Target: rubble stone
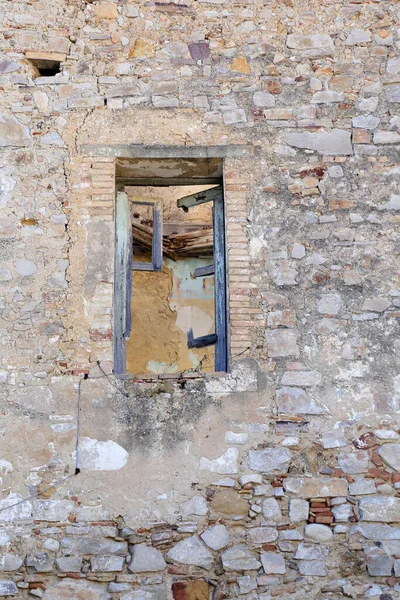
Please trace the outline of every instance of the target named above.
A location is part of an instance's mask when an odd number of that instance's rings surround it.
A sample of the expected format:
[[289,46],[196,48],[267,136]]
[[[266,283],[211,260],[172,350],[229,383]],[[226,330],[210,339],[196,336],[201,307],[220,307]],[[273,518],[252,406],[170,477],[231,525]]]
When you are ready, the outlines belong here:
[[238,544],[240,545],[235,545],[221,553],[222,567],[227,571],[235,571],[256,570],[260,568],[261,564],[255,557],[245,544]]
[[249,468],[257,472],[266,473],[271,473],[276,471],[283,472],[287,472],[291,458],[292,458],[291,452],[286,448],[281,448],[267,448],[263,450],[250,450],[248,456],[248,462]]
[[167,556],[172,562],[181,564],[198,566],[209,570],[212,567],[214,560],[212,555],[202,543],[197,536],[192,536],[177,543],[172,549],[168,551]]
[[204,532],[201,536],[202,540],[206,543],[207,546],[214,550],[219,550],[227,546],[230,541],[230,537],[229,533],[227,529],[224,525],[217,524],[204,531]]
[[166,564],[162,554],[158,549],[147,546],[144,544],[138,544],[133,547],[132,555],[132,559],[129,565],[129,570],[134,573],[162,571],[166,566]]

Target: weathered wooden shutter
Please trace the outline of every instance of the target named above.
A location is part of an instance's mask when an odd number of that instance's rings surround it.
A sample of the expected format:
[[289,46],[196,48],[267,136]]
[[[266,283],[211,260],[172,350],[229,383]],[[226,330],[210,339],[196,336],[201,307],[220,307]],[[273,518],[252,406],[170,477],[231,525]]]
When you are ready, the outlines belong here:
[[213,201],[213,226],[214,248],[214,265],[200,268],[195,270],[194,277],[202,277],[214,274],[215,333],[195,338],[192,329],[188,332],[188,348],[199,348],[215,344],[215,371],[227,371],[227,316],[226,283],[226,261],[224,207],[223,194],[222,188],[219,186],[214,188],[179,199],[177,205],[186,212],[192,207],[208,202]]
[[126,367],[126,338],[129,337],[131,326],[131,317],[130,304],[132,288],[132,275],[131,268],[132,246],[132,233],[129,202],[127,194],[123,192],[118,192],[116,197],[115,218],[115,235],[116,239],[115,254],[114,287],[114,371],[117,375],[125,373]]

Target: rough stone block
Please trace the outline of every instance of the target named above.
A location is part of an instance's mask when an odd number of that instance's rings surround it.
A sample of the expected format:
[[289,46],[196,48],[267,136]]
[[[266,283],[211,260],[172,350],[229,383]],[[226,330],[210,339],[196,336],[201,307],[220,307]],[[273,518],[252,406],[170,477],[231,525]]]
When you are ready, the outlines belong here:
[[400,498],[394,497],[374,497],[361,498],[359,505],[361,516],[361,520],[366,521],[375,521],[387,523],[395,522],[399,522],[400,506]]
[[249,451],[248,458],[248,462],[249,468],[257,472],[265,473],[280,472],[287,472],[292,456],[289,449],[276,447],[277,448],[267,448],[263,450],[255,450]]
[[17,118],[10,114],[4,113],[0,113],[0,147],[14,146],[19,147],[28,146],[32,140],[29,128],[21,123]]
[[348,490],[348,485],[346,481],[342,479],[328,478],[302,477],[287,477],[284,481],[284,489],[288,492],[293,493],[302,498],[335,497],[343,497],[347,496]]
[[198,566],[206,569],[210,569],[214,562],[213,556],[200,540],[197,536],[192,536],[177,543],[172,549],[168,551],[167,556],[172,562],[181,564]]
[[0,596],[4,597],[9,596],[13,596],[18,594],[18,589],[16,585],[13,581],[9,580],[0,580]]
[[223,568],[227,571],[235,571],[256,570],[260,568],[261,564],[255,557],[246,544],[238,544],[222,552],[221,557]]
[[225,525],[218,524],[205,530],[201,537],[203,541],[207,544],[207,546],[214,550],[219,550],[225,547],[230,541],[230,536],[228,531]]
[[326,563],[322,561],[314,560],[300,560],[298,564],[299,572],[301,575],[308,576],[316,576],[325,577],[327,573],[326,568]]
[[277,390],[276,395],[276,399],[277,409],[279,413],[294,414],[321,414],[323,411],[315,402],[303,389],[294,387],[284,387]]
[[266,332],[266,342],[268,355],[271,357],[278,357],[297,356],[299,352],[299,348],[297,344],[297,330],[291,329],[285,330],[274,330]]
[[291,499],[289,502],[289,518],[291,522],[296,522],[307,521],[309,516],[309,505],[308,501],[300,499]]
[[389,576],[392,574],[393,560],[390,556],[384,555],[368,555],[366,561],[367,567],[369,575],[374,576]]
[[257,545],[269,543],[273,542],[278,538],[278,534],[276,528],[265,526],[267,527],[256,527],[249,530],[250,539],[252,543]]
[[260,557],[264,571],[266,575],[271,574],[285,574],[286,570],[284,557],[282,555],[271,552],[263,552]]
[[334,129],[329,132],[313,132],[289,133],[286,137],[286,143],[297,148],[301,148],[305,149],[314,150],[321,154],[332,155],[353,155],[353,150],[351,142],[351,133],[347,131],[338,129]]
[[278,523],[282,520],[282,515],[279,503],[277,501],[275,498],[265,498],[262,504],[262,513],[267,522],[272,521]]

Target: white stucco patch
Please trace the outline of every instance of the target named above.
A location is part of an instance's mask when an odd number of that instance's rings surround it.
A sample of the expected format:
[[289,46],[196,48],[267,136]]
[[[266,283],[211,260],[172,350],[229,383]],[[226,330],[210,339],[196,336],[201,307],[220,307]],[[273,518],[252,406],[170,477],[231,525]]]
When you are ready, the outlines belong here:
[[[101,441],[84,436],[79,446],[79,465],[81,469],[96,470],[118,470],[125,466],[129,455],[125,449],[115,442],[111,440],[105,441]],[[72,457],[75,459],[75,452]]]
[[218,458],[210,461],[207,457],[202,457],[200,461],[200,470],[207,470],[214,473],[225,474],[234,474],[238,472],[238,466],[237,462],[238,456],[238,450],[235,448],[228,448],[226,452]]
[[180,308],[177,315],[176,325],[182,332],[187,333],[191,327],[195,338],[205,335],[209,333],[213,324],[213,321],[210,316],[206,314],[203,310],[195,306],[185,306]]
[[0,459],[0,472],[3,472],[4,474],[11,473],[13,470],[13,465],[9,461],[2,459]]

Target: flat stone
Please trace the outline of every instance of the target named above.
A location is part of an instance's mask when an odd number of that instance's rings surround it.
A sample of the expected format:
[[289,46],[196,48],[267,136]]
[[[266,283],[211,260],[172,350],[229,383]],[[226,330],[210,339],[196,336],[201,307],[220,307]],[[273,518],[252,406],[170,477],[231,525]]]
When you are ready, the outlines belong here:
[[37,271],[38,270],[37,266],[35,262],[24,258],[20,258],[22,259],[17,259],[14,264],[17,271],[19,275],[23,277],[30,276],[34,275]]
[[299,260],[303,258],[306,254],[306,252],[305,248],[303,244],[295,243],[294,242],[291,253],[291,257]]
[[394,561],[394,573],[395,577],[400,577],[400,559],[398,559]]
[[58,132],[49,132],[40,137],[40,145],[43,146],[54,146],[63,148],[67,146],[66,145],[64,141]]
[[309,505],[308,501],[301,499],[290,499],[289,504],[289,518],[291,522],[296,522],[307,521],[309,516]]
[[297,267],[291,262],[287,260],[282,260],[278,261],[268,261],[266,266],[269,274],[273,281],[277,286],[293,286],[297,285],[296,277],[297,275]]
[[308,396],[308,395],[303,389],[294,387],[284,387],[277,390],[275,399],[277,407],[278,413],[295,414],[320,414],[323,412],[321,407],[317,406],[314,400]]
[[386,98],[389,103],[400,103],[400,84],[392,84],[394,85],[389,85],[385,86],[385,92]]
[[371,479],[363,479],[365,480],[356,481],[353,483],[349,484],[349,495],[365,495],[372,494],[376,493],[376,489],[375,482]]
[[373,140],[375,144],[396,144],[400,143],[400,134],[394,131],[385,131],[381,130],[383,131],[378,131],[374,133]]
[[313,150],[325,155],[353,155],[353,148],[351,142],[351,133],[348,131],[337,129],[333,129],[329,132],[311,132],[289,133],[286,137],[286,143],[294,147]]
[[148,591],[144,590],[136,590],[136,591],[126,594],[120,597],[120,600],[156,600],[156,596],[152,593]]
[[372,39],[369,33],[359,28],[353,27],[350,32],[343,44],[348,46],[371,42]]
[[82,565],[83,557],[79,556],[74,556],[70,557],[58,557],[56,560],[56,566],[60,571],[69,573],[80,572]]
[[373,523],[360,522],[351,528],[350,534],[360,534],[364,537],[373,541],[396,540],[400,541],[400,527],[392,527],[388,525]]
[[34,568],[36,572],[44,573],[51,572],[53,568],[53,564],[54,560],[51,558],[47,552],[39,552],[34,554],[27,554],[25,561],[25,566]]
[[340,467],[344,473],[352,473],[350,474],[364,473],[368,471],[369,456],[367,451],[359,450],[359,451],[348,453],[340,453],[338,459]]
[[277,501],[275,498],[267,498],[263,500],[262,507],[262,513],[267,522],[273,521],[278,523],[282,521],[282,515],[279,503]]
[[369,97],[371,98],[366,98],[360,101],[358,105],[359,110],[368,112],[369,113],[375,111],[378,105],[379,98],[377,97]]
[[336,448],[340,447],[344,447],[347,445],[347,441],[344,437],[343,431],[333,431],[331,432],[327,432],[323,433],[322,437],[322,441],[324,449]]
[[281,384],[285,386],[298,386],[307,387],[316,386],[320,384],[321,380],[321,376],[318,372],[314,371],[300,371],[294,370],[284,372],[281,380]]
[[257,527],[249,529],[250,539],[252,543],[258,545],[273,542],[278,538],[278,534],[276,528],[265,526],[267,527]]
[[308,543],[300,543],[298,546],[293,558],[297,559],[306,560],[322,560],[328,557],[328,548],[320,545]]
[[268,448],[261,450],[251,450],[248,454],[248,462],[249,468],[257,472],[265,473],[278,472],[287,473],[292,456],[290,450],[286,448],[278,448]]
[[365,311],[382,312],[386,310],[392,303],[386,298],[366,298],[362,306],[362,310]]
[[321,524],[311,523],[306,525],[304,531],[306,538],[310,539],[316,542],[324,543],[332,541],[333,537],[333,532],[328,526]]
[[224,112],[223,115],[223,120],[225,125],[230,125],[240,123],[246,123],[247,121],[247,117],[245,111],[242,109],[238,109],[234,111]]
[[288,477],[284,479],[284,487],[285,491],[293,493],[299,497],[306,498],[329,497],[342,497],[347,495],[348,489],[347,482],[342,479],[333,478],[299,477]]
[[379,118],[372,115],[361,115],[353,118],[352,121],[353,127],[358,128],[371,130],[376,128],[380,122]]
[[0,113],[0,147],[12,146],[19,147],[28,146],[32,140],[29,128],[21,123],[15,116],[7,113]]
[[388,59],[386,70],[387,72],[393,75],[399,74],[400,72],[400,56],[396,56]]
[[386,203],[377,207],[379,211],[380,210],[400,210],[400,195],[396,195],[392,194],[389,201]]
[[0,572],[5,571],[5,572],[14,571],[18,570],[22,564],[23,561],[15,554],[2,554],[0,557]]
[[397,432],[393,430],[383,429],[378,429],[373,431],[373,433],[375,437],[381,440],[388,441],[394,441],[399,440],[400,436]]
[[209,551],[197,536],[192,536],[181,541],[168,551],[167,556],[172,562],[188,565],[192,565],[202,567],[209,570],[213,565],[214,561],[213,557]]
[[3,597],[9,596],[13,596],[18,594],[18,589],[16,585],[13,581],[9,580],[0,580],[0,596]]
[[361,515],[361,520],[366,521],[380,521],[386,523],[397,522],[399,521],[400,507],[400,498],[394,497],[382,497],[372,496],[370,497],[362,498],[359,503],[359,507]]
[[367,555],[366,561],[368,572],[370,576],[389,576],[392,574],[393,560],[390,556],[384,555]]
[[322,296],[317,303],[317,312],[328,315],[337,315],[341,311],[343,306],[343,302],[341,296],[338,294],[333,293],[329,293]]
[[263,91],[258,91],[253,93],[253,101],[254,105],[258,107],[263,108],[273,107],[275,104],[275,99],[273,95],[267,92]]
[[125,562],[125,558],[117,556],[95,556],[90,558],[90,564],[92,572],[118,572],[123,570]]
[[260,568],[261,564],[255,557],[247,546],[246,544],[238,544],[222,552],[221,557],[223,568],[227,571],[233,571],[256,570]]
[[286,44],[288,48],[300,50],[317,49],[323,49],[329,54],[333,54],[334,50],[334,44],[332,38],[327,34],[315,34],[306,36],[298,34],[289,34],[286,40]]
[[73,536],[71,537],[64,537],[61,541],[61,546],[64,550],[65,553],[76,555],[88,555],[92,554],[101,555],[109,555],[114,554],[126,556],[128,549],[127,542],[117,542],[106,538]]
[[7,59],[4,59],[0,60],[0,73],[6,74],[8,73],[15,72],[21,69],[21,65],[11,60]]
[[192,515],[205,516],[208,512],[208,507],[206,499],[202,495],[197,495],[185,502],[180,505],[180,511],[183,517],[188,517],[186,516]]
[[111,600],[111,595],[106,590],[105,585],[95,582],[89,581],[82,579],[78,579],[64,578],[53,585],[47,588],[43,596],[43,600]]
[[[237,582],[239,586],[239,594],[247,594],[257,588],[257,579],[254,577],[247,576],[237,577]],[[208,600],[208,596],[207,599]]]
[[200,460],[200,470],[207,470],[211,472],[222,474],[234,474],[238,472],[238,466],[237,462],[238,456],[238,448],[229,448],[223,455],[218,458],[213,460],[203,457]]
[[286,572],[285,561],[282,555],[271,552],[263,552],[260,557],[264,571],[266,575],[271,574],[285,574]]
[[344,92],[338,92],[330,90],[325,90],[323,91],[319,91],[314,94],[311,99],[311,103],[316,104],[327,104],[337,102],[342,102],[344,99]]
[[133,573],[150,572],[155,572],[165,570],[166,564],[163,555],[159,550],[150,546],[146,546],[145,544],[138,544],[133,547],[131,564],[130,562],[128,569]]
[[299,348],[297,344],[297,330],[293,329],[285,329],[279,330],[266,331],[266,343],[268,356],[273,357],[278,357],[297,356],[299,352]]
[[338,506],[332,507],[332,512],[336,523],[337,522],[345,522],[349,521],[353,513],[350,504],[345,503]]
[[312,560],[311,561],[305,560],[301,560],[298,562],[299,574],[305,576],[318,576],[325,577],[327,573],[326,570],[326,563],[322,561]]
[[388,465],[393,469],[400,472],[400,444],[384,444],[378,449],[378,453],[384,462]]
[[35,500],[33,503],[33,519],[40,521],[55,521],[63,522],[67,521],[69,516],[73,510],[75,505],[72,501],[58,500]]
[[218,524],[211,527],[204,531],[201,535],[202,540],[207,544],[207,546],[214,550],[219,550],[223,548],[230,543],[230,536],[228,530],[225,526],[226,525]]

